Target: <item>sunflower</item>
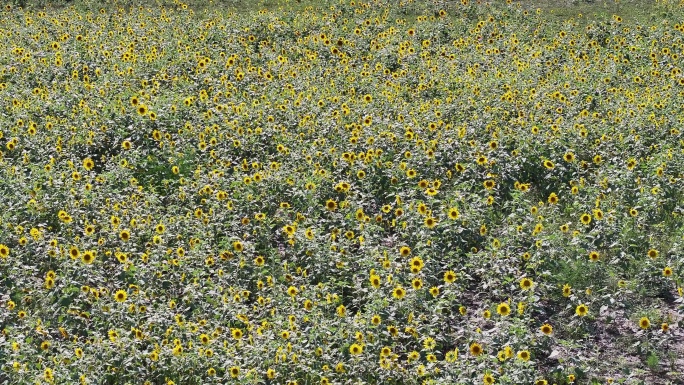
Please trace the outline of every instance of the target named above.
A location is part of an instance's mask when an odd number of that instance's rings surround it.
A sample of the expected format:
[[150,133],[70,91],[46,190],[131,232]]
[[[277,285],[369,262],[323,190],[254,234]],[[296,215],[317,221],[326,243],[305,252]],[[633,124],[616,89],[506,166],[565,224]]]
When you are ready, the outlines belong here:
[[565,284],[562,289],[562,293],[564,297],[569,297],[571,293],[571,287],[569,284]]
[[500,351],[497,353],[497,357],[500,362],[503,362],[507,360],[509,358],[506,355],[505,351]]
[[490,179],[483,182],[485,189],[490,190],[494,188],[496,184],[496,182],[495,181]]
[[114,299],[118,302],[124,302],[127,298],[127,292],[123,290],[118,290],[114,295]]
[[523,361],[529,361],[530,359],[530,352],[526,350],[522,350],[517,353],[518,360],[519,359]]
[[46,381],[50,383],[54,381],[54,376],[53,372],[51,368],[45,368],[43,373],[43,377]]
[[115,254],[116,259],[121,263],[124,264],[127,262],[128,258],[127,253],[117,252]]
[[628,170],[632,170],[636,167],[637,161],[635,160],[637,159],[631,158],[629,159],[628,160],[626,166]]
[[93,169],[94,167],[94,161],[90,158],[85,158],[83,161],[83,166],[85,169],[89,171]]
[[476,357],[481,355],[483,353],[483,349],[481,345],[478,343],[475,342],[471,344],[469,348],[471,355],[476,356]]
[[334,200],[330,199],[326,201],[326,209],[330,211],[332,211],[336,210],[338,206],[336,202]]
[[460,214],[457,208],[450,208],[448,211],[448,215],[449,219],[454,220],[458,219],[460,216]]
[[234,250],[238,252],[242,252],[244,249],[244,245],[239,241],[234,241],[232,245]]
[[243,331],[241,329],[237,328],[232,328],[231,331],[231,335],[235,340],[239,340],[241,339],[243,335]]
[[495,383],[495,379],[491,373],[485,373],[483,377],[483,383],[486,385],[491,385]]
[[210,339],[208,335],[206,334],[201,334],[199,337],[200,342],[204,345],[208,345],[210,341]]
[[95,256],[94,252],[90,251],[85,251],[81,256],[81,258],[82,262],[86,264],[90,264],[94,262],[95,258]]
[[592,218],[590,214],[585,213],[580,216],[580,220],[582,224],[587,225],[591,223]]
[[349,347],[349,350],[350,354],[355,355],[359,355],[363,353],[363,346],[359,344],[355,343]]
[[297,287],[291,286],[287,289],[288,296],[289,295],[293,298],[297,295],[298,291]]
[[598,209],[594,209],[596,210],[593,210],[594,216],[596,219],[597,220],[602,220],[603,218],[603,214],[602,210]]
[[543,165],[546,169],[550,170],[554,169],[555,166],[553,162],[549,160],[545,160],[543,163]]
[[407,360],[408,362],[412,362],[417,360],[420,359],[420,354],[419,352],[414,350],[407,355]]
[[339,317],[345,317],[346,315],[346,308],[344,305],[340,305],[336,308],[336,312]]
[[341,362],[336,365],[335,370],[338,373],[345,373],[346,371],[346,369],[343,363]]
[[416,257],[412,258],[409,264],[412,273],[416,274],[417,273],[424,267],[424,263],[422,259],[419,257]]
[[140,116],[144,116],[147,115],[149,110],[148,109],[145,105],[138,105],[136,109],[136,111]]
[[422,288],[423,287],[423,283],[421,279],[419,278],[414,278],[411,283],[413,288],[413,289],[418,290]]
[[371,274],[369,280],[372,286],[377,289],[378,288],[380,287],[381,283],[381,278],[380,276],[375,274]]
[[646,329],[650,328],[651,324],[649,319],[646,317],[642,317],[639,321],[639,325],[642,329]]
[[527,290],[531,289],[534,283],[531,279],[527,278],[523,278],[520,282],[520,286],[523,290]]
[[94,226],[91,224],[87,225],[86,226],[84,229],[84,232],[86,236],[91,236],[95,231],[95,226]]
[[81,255],[80,252],[77,247],[73,246],[69,248],[69,255],[72,259],[76,259]]
[[294,235],[296,231],[296,227],[292,225],[287,225],[283,227],[283,231],[287,234],[289,238],[292,238]]
[[595,262],[599,260],[600,258],[599,252],[593,251],[589,253],[589,260],[593,262]]
[[426,219],[425,217],[424,223],[427,228],[432,229],[436,226],[438,222],[436,218],[432,217],[427,217]]
[[457,279],[455,271],[449,270],[444,273],[444,277],[443,278],[446,284],[450,284],[456,281],[456,277]]
[[511,310],[509,305],[505,302],[501,303],[497,306],[497,313],[501,315],[502,316],[507,316],[510,314]]
[[305,237],[310,240],[312,240],[313,239],[315,235],[314,231],[310,228],[305,230]]
[[553,333],[553,329],[551,325],[549,324],[544,324],[540,327],[540,331],[546,335],[550,335]]
[[673,269],[670,267],[665,267],[662,272],[663,276],[668,277],[672,276],[673,272]]
[[403,299],[406,294],[406,290],[402,287],[400,286],[398,286],[394,288],[392,294],[393,297],[400,300]]
[[558,203],[559,199],[556,193],[554,192],[553,192],[549,195],[548,199],[548,203],[550,204],[554,204]]
[[574,153],[570,152],[568,152],[564,154],[563,158],[566,162],[570,163],[574,161],[575,160],[575,156]]
[[654,259],[658,257],[659,253],[659,251],[655,249],[651,249],[649,250],[648,250],[647,254],[650,258]]
[[123,229],[119,234],[120,239],[124,241],[128,241],[130,239],[131,235],[130,231],[127,229]]
[[239,376],[240,372],[240,368],[236,366],[234,366],[229,369],[229,372],[232,378],[236,378]]
[[587,315],[589,310],[587,306],[583,304],[581,304],[576,307],[575,314],[580,317],[583,317]]
[[3,244],[0,244],[0,258],[4,259],[8,257],[10,253],[10,251],[9,247]]

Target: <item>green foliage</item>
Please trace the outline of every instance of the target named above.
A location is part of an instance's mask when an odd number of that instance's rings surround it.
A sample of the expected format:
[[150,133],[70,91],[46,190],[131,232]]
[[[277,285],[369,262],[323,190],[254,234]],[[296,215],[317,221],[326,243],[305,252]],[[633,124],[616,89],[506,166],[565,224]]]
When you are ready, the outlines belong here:
[[684,9],[679,3],[657,2],[637,10],[638,3],[569,2],[561,9],[554,4],[387,1],[110,1],[75,0],[71,2],[14,2],[0,10],[0,193],[0,355],[0,383],[216,384],[339,384],[604,383],[609,379],[633,383],[649,380],[648,371],[675,382],[676,354],[681,351],[684,218],[683,96]]

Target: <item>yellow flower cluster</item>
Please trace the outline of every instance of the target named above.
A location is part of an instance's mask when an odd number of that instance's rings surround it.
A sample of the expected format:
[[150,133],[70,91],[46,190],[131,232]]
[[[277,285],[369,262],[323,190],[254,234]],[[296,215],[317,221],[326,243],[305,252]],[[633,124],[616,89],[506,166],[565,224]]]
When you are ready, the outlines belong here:
[[[117,1],[100,10],[90,0],[75,0],[75,6],[44,9],[3,6],[0,12],[0,235],[0,376],[10,383],[105,383],[184,384],[217,383],[338,384],[362,381],[374,384],[545,383],[600,383],[606,373],[647,372],[618,367],[627,361],[653,370],[653,358],[680,352],[682,315],[671,306],[682,301],[684,254],[684,174],[683,101],[684,5],[670,1],[650,5],[658,21],[625,16],[560,18],[517,2],[439,2],[363,0],[283,2],[284,6],[234,10],[210,1],[202,7],[177,0],[136,7]],[[614,322],[625,336],[616,342],[604,336]],[[636,356],[618,363],[613,352]]]

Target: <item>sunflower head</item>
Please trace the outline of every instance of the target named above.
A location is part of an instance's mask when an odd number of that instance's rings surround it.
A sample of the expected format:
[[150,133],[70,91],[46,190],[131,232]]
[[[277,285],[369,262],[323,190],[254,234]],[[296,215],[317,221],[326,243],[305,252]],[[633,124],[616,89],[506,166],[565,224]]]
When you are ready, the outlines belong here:
[[588,310],[589,310],[587,306],[583,304],[581,304],[576,307],[576,312],[575,312],[577,316],[582,317],[586,316],[588,314]]
[[509,315],[511,310],[509,305],[507,303],[503,302],[504,303],[500,303],[497,307],[497,313],[501,315],[502,316],[507,316]]
[[483,353],[483,349],[481,345],[475,342],[471,344],[469,349],[471,354],[474,356],[478,356],[482,354]]
[[124,302],[127,298],[127,292],[123,290],[118,290],[114,295],[114,299],[118,302]]

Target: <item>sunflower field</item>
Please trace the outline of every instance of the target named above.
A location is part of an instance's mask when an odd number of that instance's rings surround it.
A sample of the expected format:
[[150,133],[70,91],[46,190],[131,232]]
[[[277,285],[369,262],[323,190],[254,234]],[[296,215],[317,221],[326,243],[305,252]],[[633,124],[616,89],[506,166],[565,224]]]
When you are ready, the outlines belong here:
[[46,8],[11,2],[0,10],[0,384],[323,384],[682,384],[684,374],[684,1],[654,1],[649,18],[624,15],[556,17],[528,2],[339,0],[244,7],[237,3],[185,4],[178,0],[144,2],[79,0]]

